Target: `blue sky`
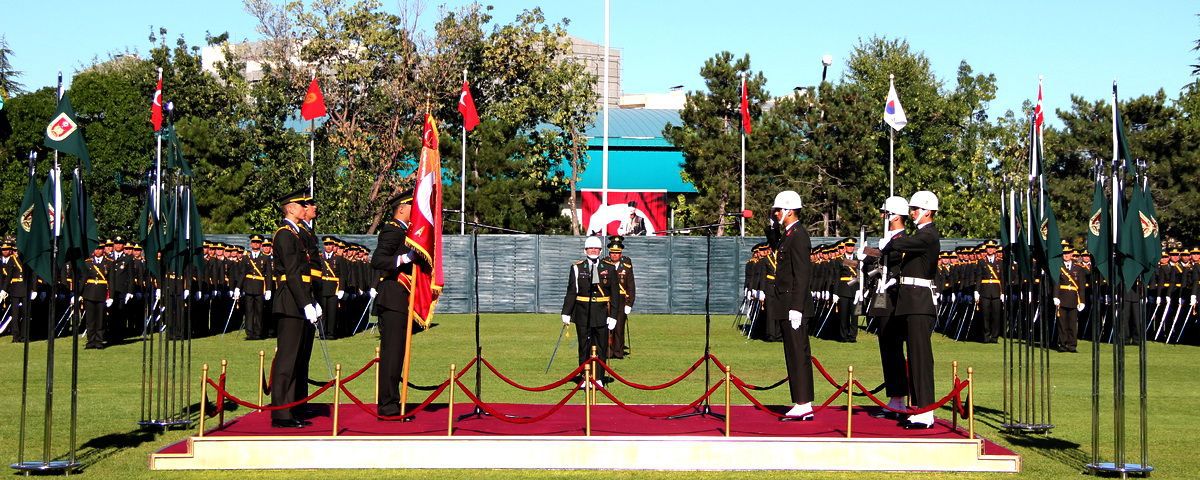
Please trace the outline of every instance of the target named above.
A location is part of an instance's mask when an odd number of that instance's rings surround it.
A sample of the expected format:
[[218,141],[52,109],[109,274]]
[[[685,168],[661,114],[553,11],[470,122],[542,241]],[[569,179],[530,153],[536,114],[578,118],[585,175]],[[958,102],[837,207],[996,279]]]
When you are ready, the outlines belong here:
[[[816,84],[820,78],[822,53],[835,57],[828,78],[840,78],[845,60],[857,40],[875,35],[906,38],[914,48],[925,51],[939,77],[951,81],[961,59],[967,60],[976,71],[997,74],[998,97],[991,105],[991,116],[998,116],[1036,95],[1037,76],[1045,75],[1046,106],[1051,110],[1068,107],[1072,92],[1093,99],[1109,96],[1112,80],[1119,79],[1122,99],[1163,89],[1172,97],[1192,79],[1190,66],[1200,53],[1191,50],[1200,33],[1200,3],[1177,0],[1131,2],[1102,0],[1084,2],[986,1],[744,1],[740,2],[612,0],[612,46],[622,49],[624,93],[660,92],[680,83],[690,91],[703,86],[698,72],[704,60],[720,50],[751,54],[753,67],[766,73],[770,91],[780,95],[795,86]],[[56,3],[58,15],[51,14],[44,1],[12,0],[6,3],[0,27],[15,55],[11,59],[27,89],[54,84],[57,69],[67,76],[94,58],[128,50],[146,52],[151,26],[167,26],[172,40],[182,32],[192,44],[202,44],[205,31],[230,32],[232,40],[258,38],[254,19],[243,10],[241,0],[175,1],[100,1],[62,0]],[[509,21],[521,10],[541,5],[548,19],[571,18],[570,33],[600,43],[603,39],[603,0],[559,0],[526,1],[502,0],[493,2],[498,21]],[[469,2],[457,1],[426,1],[422,24],[431,25],[442,5],[453,8]],[[383,0],[388,9],[396,9],[400,0]]]

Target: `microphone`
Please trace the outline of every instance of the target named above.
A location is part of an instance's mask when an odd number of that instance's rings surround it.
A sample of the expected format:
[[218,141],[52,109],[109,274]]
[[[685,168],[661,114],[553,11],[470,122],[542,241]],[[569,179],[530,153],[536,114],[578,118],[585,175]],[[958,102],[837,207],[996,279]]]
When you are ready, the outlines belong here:
[[753,218],[753,213],[751,209],[747,209],[740,212],[725,213],[721,216],[734,217],[750,219]]

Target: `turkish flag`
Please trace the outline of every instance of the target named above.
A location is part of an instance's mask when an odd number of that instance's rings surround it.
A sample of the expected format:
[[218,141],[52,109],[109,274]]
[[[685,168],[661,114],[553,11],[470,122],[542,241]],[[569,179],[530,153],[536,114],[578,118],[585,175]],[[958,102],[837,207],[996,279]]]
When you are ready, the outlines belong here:
[[423,131],[420,161],[416,174],[411,220],[405,241],[421,261],[414,262],[410,286],[410,316],[428,328],[444,283],[442,264],[442,197],[441,162],[438,147],[438,132],[435,119],[427,113]]
[[325,116],[327,112],[323,95],[315,76],[311,81],[301,107],[301,115],[304,120],[312,120],[316,118]]
[[742,124],[743,129],[746,134],[750,134],[752,129],[751,124],[751,119],[750,114],[746,80],[743,78],[742,82],[740,112],[741,112]]
[[153,130],[157,132],[161,130],[163,121],[162,88],[162,79],[160,75],[157,81],[156,89],[152,98],[151,117],[151,121],[153,126]]
[[463,117],[462,124],[466,131],[471,131],[481,122],[470,91],[469,82],[464,81],[460,95],[460,100],[457,108]]

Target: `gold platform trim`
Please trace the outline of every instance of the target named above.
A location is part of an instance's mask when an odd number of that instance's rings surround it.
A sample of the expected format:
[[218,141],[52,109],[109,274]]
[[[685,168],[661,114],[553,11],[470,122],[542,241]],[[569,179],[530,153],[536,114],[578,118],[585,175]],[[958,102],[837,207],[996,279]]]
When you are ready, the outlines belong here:
[[1022,468],[1019,455],[982,455],[982,440],[956,439],[767,437],[728,437],[633,436],[589,437],[533,436],[458,436],[450,437],[402,436],[209,436],[188,438],[187,453],[154,453],[150,458],[151,470],[404,468],[411,469],[475,469],[716,470],[915,471],[1019,473]]

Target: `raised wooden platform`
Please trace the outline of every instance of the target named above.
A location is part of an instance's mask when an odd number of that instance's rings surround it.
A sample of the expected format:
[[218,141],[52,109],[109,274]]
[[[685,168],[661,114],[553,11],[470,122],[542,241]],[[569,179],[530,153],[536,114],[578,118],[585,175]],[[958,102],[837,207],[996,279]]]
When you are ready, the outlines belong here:
[[[814,422],[782,422],[747,405],[731,408],[731,436],[725,437],[723,421],[703,416],[675,420],[643,418],[610,403],[592,407],[592,436],[585,436],[584,406],[571,404],[542,421],[518,426],[487,416],[456,420],[452,436],[447,436],[447,406],[437,404],[408,423],[380,422],[351,404],[340,407],[338,436],[332,436],[332,419],[326,414],[312,418],[313,425],[303,429],[271,429],[267,413],[253,412],[206,433],[166,447],[150,456],[150,468],[156,470],[382,468],[489,468],[538,469],[924,471],[1020,472],[1020,457],[991,441],[967,438],[967,433],[942,420],[930,430],[913,431],[901,429],[894,421],[870,418],[870,409],[855,408],[851,438],[845,438],[846,407],[825,409]],[[553,406],[499,404],[494,407],[517,418],[537,416]],[[678,409],[676,405],[639,405],[638,411],[662,413]],[[472,404],[455,404],[455,415],[471,412]]]

